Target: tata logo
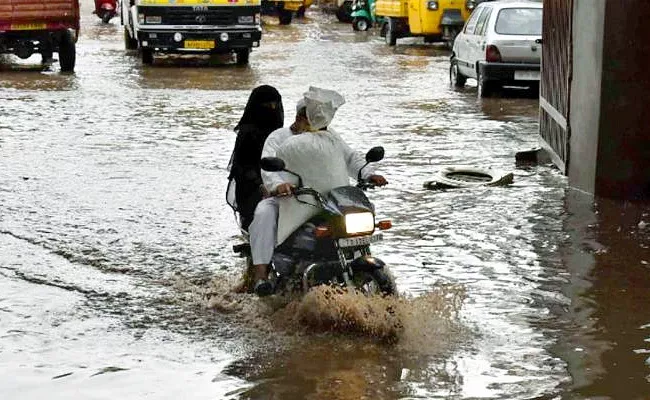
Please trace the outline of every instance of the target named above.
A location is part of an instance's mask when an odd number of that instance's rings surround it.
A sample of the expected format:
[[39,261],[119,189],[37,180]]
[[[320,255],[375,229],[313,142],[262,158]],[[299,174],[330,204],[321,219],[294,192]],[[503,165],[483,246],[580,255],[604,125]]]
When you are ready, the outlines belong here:
[[208,6],[202,6],[198,5],[200,6],[193,6],[193,10],[199,12],[208,11]]
[[207,17],[204,15],[200,15],[195,18],[195,20],[200,24],[202,24],[206,22],[207,21]]

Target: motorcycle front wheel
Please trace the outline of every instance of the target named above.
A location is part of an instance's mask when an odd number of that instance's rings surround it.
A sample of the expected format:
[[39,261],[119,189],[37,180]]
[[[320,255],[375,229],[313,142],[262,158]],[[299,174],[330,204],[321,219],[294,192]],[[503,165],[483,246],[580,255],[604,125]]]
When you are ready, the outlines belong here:
[[397,295],[396,285],[391,275],[388,273],[386,268],[381,269],[377,269],[370,271],[354,271],[354,276],[353,280],[355,288],[360,292],[366,295],[374,295],[393,296]]

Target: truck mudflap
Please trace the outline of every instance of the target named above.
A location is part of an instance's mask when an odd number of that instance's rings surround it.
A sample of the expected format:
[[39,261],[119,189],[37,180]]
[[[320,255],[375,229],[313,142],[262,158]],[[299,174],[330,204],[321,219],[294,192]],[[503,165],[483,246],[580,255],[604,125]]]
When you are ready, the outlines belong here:
[[261,31],[257,29],[244,30],[222,29],[222,30],[206,32],[204,31],[190,31],[142,30],[138,31],[138,39],[141,48],[155,49],[162,52],[168,51],[179,52],[211,52],[215,53],[226,52],[238,49],[242,49],[258,47],[261,39]]

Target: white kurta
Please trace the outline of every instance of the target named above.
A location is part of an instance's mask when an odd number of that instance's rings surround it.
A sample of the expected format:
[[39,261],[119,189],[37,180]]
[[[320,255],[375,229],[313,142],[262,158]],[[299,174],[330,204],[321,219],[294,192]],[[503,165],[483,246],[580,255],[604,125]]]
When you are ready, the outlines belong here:
[[[272,132],[267,138],[264,145],[261,156],[262,158],[267,157],[277,157],[277,151],[286,140],[294,135],[294,134],[289,127],[283,127]],[[279,185],[289,181],[289,177],[290,175],[284,172],[271,172],[262,170],[261,173],[262,179],[266,189],[271,193]]]
[[[325,193],[336,187],[350,185],[349,177],[356,178],[360,169],[365,165],[365,159],[359,153],[355,152],[343,141],[339,135],[331,131],[306,132],[286,139],[277,150],[276,156],[284,160],[287,169],[299,174],[302,178],[304,186],[313,188],[321,193]],[[299,203],[294,197],[279,198],[280,209],[276,244],[280,244],[300,226],[319,212],[319,208]],[[369,165],[363,172],[363,177],[366,178],[373,173],[373,169]],[[299,180],[294,176],[287,174],[287,181],[297,185]],[[313,202],[310,196],[303,196],[302,199]]]

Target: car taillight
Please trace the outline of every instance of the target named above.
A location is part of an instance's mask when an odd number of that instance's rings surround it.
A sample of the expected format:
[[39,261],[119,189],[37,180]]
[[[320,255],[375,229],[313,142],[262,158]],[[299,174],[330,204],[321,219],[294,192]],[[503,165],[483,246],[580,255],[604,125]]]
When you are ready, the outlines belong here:
[[502,60],[500,52],[496,46],[494,45],[489,45],[486,50],[486,61],[489,62],[501,62]]

